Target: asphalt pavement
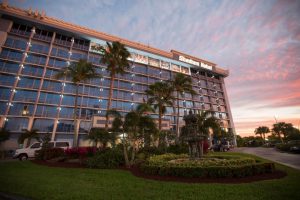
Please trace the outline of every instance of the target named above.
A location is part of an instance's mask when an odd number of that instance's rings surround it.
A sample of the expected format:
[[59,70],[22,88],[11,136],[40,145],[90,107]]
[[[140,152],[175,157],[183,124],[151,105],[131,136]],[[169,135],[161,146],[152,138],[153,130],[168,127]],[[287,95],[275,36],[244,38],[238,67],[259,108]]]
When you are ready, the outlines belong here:
[[277,150],[273,148],[253,147],[240,147],[232,150],[232,151],[237,152],[239,152],[251,154],[282,164],[296,169],[300,170],[300,154],[294,154],[283,152],[277,151]]

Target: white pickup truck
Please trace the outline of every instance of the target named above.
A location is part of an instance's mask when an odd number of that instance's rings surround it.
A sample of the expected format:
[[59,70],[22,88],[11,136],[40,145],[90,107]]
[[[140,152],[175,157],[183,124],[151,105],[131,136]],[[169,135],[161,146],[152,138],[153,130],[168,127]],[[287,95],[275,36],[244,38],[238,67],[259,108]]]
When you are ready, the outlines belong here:
[[[20,160],[28,160],[26,159],[35,157],[35,153],[36,151],[41,149],[42,147],[42,143],[38,142],[34,143],[30,146],[26,148],[18,149],[16,150],[14,155],[13,158],[17,158]],[[58,141],[60,142],[55,141],[51,141],[50,143],[49,141],[49,147],[52,148],[58,148],[67,149],[71,147],[69,142],[63,141]]]

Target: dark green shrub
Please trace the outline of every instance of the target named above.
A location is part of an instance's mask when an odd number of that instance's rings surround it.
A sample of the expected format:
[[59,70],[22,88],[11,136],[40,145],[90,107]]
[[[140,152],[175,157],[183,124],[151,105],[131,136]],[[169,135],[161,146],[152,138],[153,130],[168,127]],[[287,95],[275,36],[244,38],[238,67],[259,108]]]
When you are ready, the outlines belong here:
[[164,153],[164,150],[160,149],[156,147],[143,147],[145,148],[141,148],[138,153],[143,153],[145,156],[145,158],[148,158],[153,155],[160,155]]
[[[144,173],[154,175],[168,176],[191,177],[211,177],[215,178],[228,177],[235,177],[240,178],[250,176],[257,174],[270,173],[274,171],[274,163],[257,162],[251,158],[241,158],[238,156],[210,156],[214,159],[201,162],[190,160],[186,160],[187,155],[183,154],[179,155],[171,154],[165,154],[161,155],[152,157],[146,162],[141,165],[140,168]],[[167,162],[175,159],[180,161],[178,162]],[[179,162],[183,159],[185,159],[184,162]],[[219,158],[215,161],[214,158]]]
[[167,148],[167,152],[169,153],[180,154],[187,153],[189,152],[188,145],[182,144],[184,145],[171,145]]
[[99,151],[93,156],[87,159],[86,163],[87,167],[92,168],[115,168],[120,166],[124,164],[125,163],[123,153],[120,149],[116,148],[111,148],[113,149],[104,149],[106,150]]
[[41,160],[48,160],[59,157],[64,156],[64,150],[61,148],[47,148],[39,150],[36,153],[36,159]]

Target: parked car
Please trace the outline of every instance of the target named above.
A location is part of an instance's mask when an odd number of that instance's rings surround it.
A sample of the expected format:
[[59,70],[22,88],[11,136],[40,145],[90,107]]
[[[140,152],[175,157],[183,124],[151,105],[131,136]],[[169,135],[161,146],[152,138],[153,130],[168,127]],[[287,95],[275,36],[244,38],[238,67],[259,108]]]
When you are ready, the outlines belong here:
[[[36,151],[41,149],[42,147],[42,143],[38,142],[37,142],[35,143],[34,143],[30,146],[26,148],[17,149],[14,154],[13,158],[17,158],[20,160],[28,160],[26,159],[31,158],[35,157],[35,153]],[[49,147],[52,148],[61,148],[65,150],[71,147],[70,142],[64,141],[51,141],[53,142],[49,142]]]
[[225,142],[224,142],[221,144],[215,144],[210,147],[210,150],[217,152],[222,151],[220,152],[225,152],[229,150],[230,150],[231,146],[229,142],[227,141]]
[[300,140],[292,140],[287,143],[290,145],[290,151],[296,153],[300,153]]

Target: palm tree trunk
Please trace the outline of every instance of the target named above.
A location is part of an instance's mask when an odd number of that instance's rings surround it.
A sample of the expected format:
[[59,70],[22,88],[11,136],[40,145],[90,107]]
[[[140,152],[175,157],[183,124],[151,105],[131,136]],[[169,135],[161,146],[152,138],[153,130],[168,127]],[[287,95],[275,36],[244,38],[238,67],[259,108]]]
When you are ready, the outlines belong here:
[[180,135],[179,130],[179,94],[177,91],[177,115],[176,122],[176,126],[177,140],[178,140]]
[[[111,107],[112,98],[113,92],[113,88],[114,84],[115,74],[113,70],[111,73],[111,80],[110,84],[109,97],[107,105],[107,111],[109,111]],[[109,129],[108,128],[108,125],[109,117],[110,116],[106,115],[105,130]]]
[[29,137],[28,136],[26,144],[26,148],[28,148],[31,142],[31,138]]
[[162,110],[160,106],[159,108],[159,130],[161,133],[162,125]]
[[76,87],[76,92],[75,101],[74,116],[73,114],[74,120],[74,137],[73,146],[76,147],[78,146],[78,137],[77,122],[78,124],[77,119],[77,113],[78,101],[79,89],[79,85],[77,82]]
[[123,142],[122,140],[123,146],[123,151],[125,163],[126,167],[129,168],[130,166],[129,159],[128,158],[128,154],[127,147],[124,135],[124,132],[123,135]]

